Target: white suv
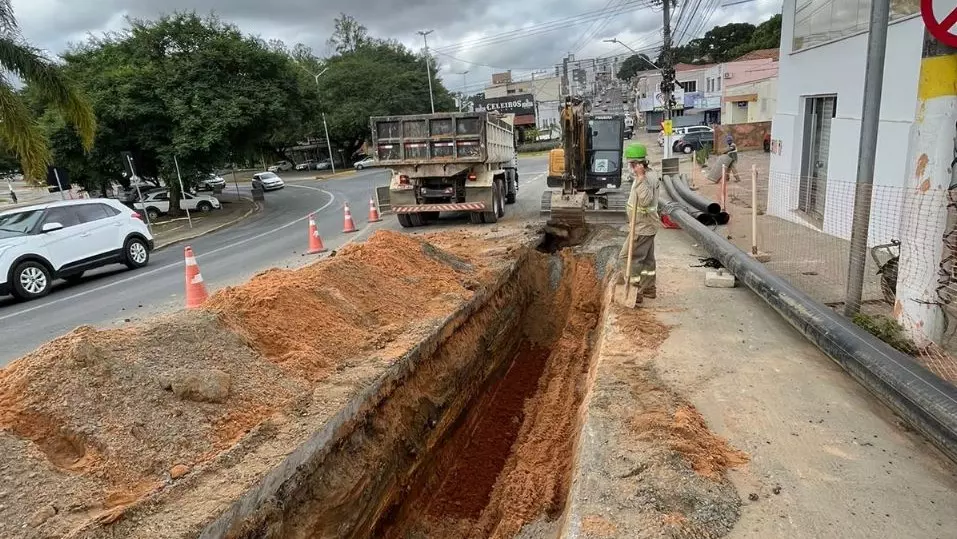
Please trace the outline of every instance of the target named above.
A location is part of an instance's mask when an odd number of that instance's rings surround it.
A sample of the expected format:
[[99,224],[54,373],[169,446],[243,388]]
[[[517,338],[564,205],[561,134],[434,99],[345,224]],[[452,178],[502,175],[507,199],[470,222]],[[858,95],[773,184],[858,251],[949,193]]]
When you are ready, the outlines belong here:
[[152,236],[139,214],[113,199],[84,199],[80,200],[61,201],[24,207],[0,213],[0,295],[11,294],[20,299],[33,299],[45,295],[50,291],[54,279],[61,278],[71,282],[78,281],[86,270],[114,263],[126,264],[132,270],[147,265],[154,244]]

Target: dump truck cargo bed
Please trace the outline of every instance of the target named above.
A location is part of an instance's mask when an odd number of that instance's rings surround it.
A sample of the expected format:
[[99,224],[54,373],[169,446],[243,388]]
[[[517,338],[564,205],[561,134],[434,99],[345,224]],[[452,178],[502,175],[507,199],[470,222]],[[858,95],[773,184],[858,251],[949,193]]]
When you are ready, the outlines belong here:
[[386,167],[443,164],[459,164],[502,163],[512,161],[515,151],[513,129],[511,125],[496,116],[485,113],[451,113],[374,117],[370,118],[374,151],[378,166]]

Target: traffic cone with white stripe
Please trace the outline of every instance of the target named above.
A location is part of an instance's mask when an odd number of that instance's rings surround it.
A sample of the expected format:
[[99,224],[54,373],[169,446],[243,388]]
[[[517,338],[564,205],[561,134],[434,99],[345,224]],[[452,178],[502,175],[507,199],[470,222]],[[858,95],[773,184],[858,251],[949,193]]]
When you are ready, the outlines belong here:
[[344,211],[344,227],[343,232],[346,233],[356,232],[357,230],[352,217],[348,204],[345,204]]
[[324,247],[315,221],[314,214],[310,214],[308,219],[309,229],[309,247],[308,254],[316,254],[328,251],[328,249]]
[[207,291],[195,257],[190,246],[185,246],[185,268],[186,290],[186,309],[193,309],[201,307],[208,297]]
[[377,222],[381,221],[380,216],[375,204],[374,199],[370,198],[370,203],[368,222]]

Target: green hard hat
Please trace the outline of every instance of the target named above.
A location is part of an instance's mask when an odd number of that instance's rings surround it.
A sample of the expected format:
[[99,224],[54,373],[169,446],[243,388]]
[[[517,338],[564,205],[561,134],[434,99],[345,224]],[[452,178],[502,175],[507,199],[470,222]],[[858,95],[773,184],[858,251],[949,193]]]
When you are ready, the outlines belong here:
[[639,160],[646,159],[647,155],[647,151],[646,147],[642,144],[637,143],[633,143],[628,146],[625,151],[625,156],[626,160]]

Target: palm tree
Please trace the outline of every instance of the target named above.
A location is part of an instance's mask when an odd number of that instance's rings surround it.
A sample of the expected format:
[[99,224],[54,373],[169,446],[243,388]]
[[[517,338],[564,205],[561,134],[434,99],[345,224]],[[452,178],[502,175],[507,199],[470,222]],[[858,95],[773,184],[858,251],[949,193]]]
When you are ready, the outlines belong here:
[[25,177],[35,180],[46,177],[46,167],[53,162],[47,138],[21,94],[14,86],[16,80],[11,80],[11,75],[28,85],[63,116],[64,120],[74,126],[84,148],[89,151],[93,145],[96,128],[96,122],[92,107],[55,63],[44,55],[42,51],[29,45],[22,37],[9,0],[0,0],[0,146],[13,153],[20,159]]

